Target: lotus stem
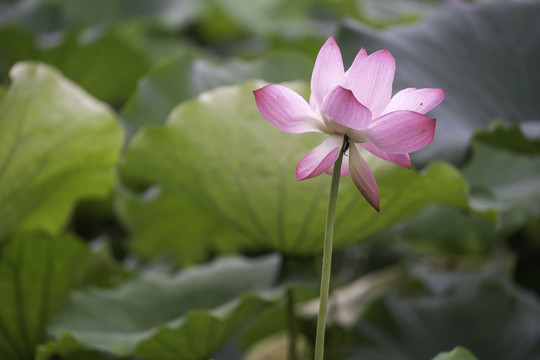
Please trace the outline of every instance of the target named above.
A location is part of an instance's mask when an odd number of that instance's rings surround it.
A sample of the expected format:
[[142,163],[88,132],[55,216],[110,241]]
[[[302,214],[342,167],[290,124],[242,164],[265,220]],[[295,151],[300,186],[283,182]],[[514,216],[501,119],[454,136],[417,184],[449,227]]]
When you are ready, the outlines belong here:
[[317,325],[315,351],[315,360],[323,360],[324,352],[324,344],[326,324],[327,306],[328,302],[331,272],[331,268],[333,241],[333,236],[335,220],[335,213],[337,201],[341,169],[344,154],[348,147],[349,143],[348,137],[344,135],[344,140],[338,158],[335,163],[332,176],[329,199],[326,222],[323,253],[321,280],[319,309]]

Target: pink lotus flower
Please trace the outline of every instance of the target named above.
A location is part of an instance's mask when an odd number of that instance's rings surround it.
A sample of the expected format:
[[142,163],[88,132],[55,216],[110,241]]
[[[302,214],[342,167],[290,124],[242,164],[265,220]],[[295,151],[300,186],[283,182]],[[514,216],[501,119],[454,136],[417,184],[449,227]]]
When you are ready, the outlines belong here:
[[380,201],[377,185],[373,174],[359,152],[355,144],[383,159],[404,167],[410,168],[410,159],[408,153],[419,150],[430,144],[433,139],[435,128],[435,119],[423,115],[444,100],[444,90],[427,88],[422,89],[410,88],[405,89],[392,96],[392,86],[395,70],[395,61],[388,50],[380,50],[368,56],[364,47],[360,50],[349,69],[345,72],[339,47],[336,43],[334,37],[330,37],[322,47],[317,57],[311,79],[311,94],[309,104],[297,93],[282,85],[272,84],[254,91],[257,106],[262,115],[272,124],[280,130],[291,133],[321,132],[329,135],[322,143],[304,156],[299,162],[296,169],[297,180],[303,180],[317,176],[325,172],[331,174],[333,166],[339,155],[345,136],[349,138],[348,161],[344,161],[341,170],[341,176],[351,175],[356,186],[367,200],[376,210],[380,212]]

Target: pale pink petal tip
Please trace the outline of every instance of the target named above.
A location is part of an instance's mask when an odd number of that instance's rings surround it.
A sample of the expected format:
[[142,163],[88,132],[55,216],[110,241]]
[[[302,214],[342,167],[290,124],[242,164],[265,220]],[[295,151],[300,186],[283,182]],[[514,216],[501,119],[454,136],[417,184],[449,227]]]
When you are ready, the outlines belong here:
[[342,58],[340,50],[332,35],[325,43],[320,50],[317,56],[312,74],[311,83],[311,87],[312,95],[310,99],[311,107],[321,109],[324,97],[336,86],[341,83],[344,75],[344,70]]
[[367,56],[367,52],[365,48],[363,46],[358,53],[357,56],[365,57]]
[[359,66],[358,64],[368,56],[367,51],[362,47],[360,51],[357,54],[352,64],[349,68],[345,73],[345,75],[344,79],[347,79],[349,76],[350,71],[351,73],[351,69],[355,69]]
[[383,111],[390,101],[392,93],[392,85],[395,72],[395,60],[388,50],[379,50],[366,57],[358,56],[349,69],[343,83],[344,87],[352,90],[358,101],[371,110],[373,117],[377,117]]
[[422,114],[426,113],[441,103],[445,97],[445,93],[444,89],[432,88],[424,88],[420,89],[412,88],[407,88],[395,94],[383,112],[383,114],[401,110],[407,110],[417,112]]

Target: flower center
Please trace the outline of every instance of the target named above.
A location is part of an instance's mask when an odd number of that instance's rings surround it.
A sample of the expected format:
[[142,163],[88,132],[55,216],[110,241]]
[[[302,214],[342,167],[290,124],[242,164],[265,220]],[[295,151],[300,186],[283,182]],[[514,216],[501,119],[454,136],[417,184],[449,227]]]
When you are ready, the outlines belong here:
[[356,130],[348,127],[337,122],[327,115],[321,112],[320,111],[320,115],[322,119],[324,129],[321,130],[329,135],[345,135],[349,137],[351,142],[358,143],[370,142],[368,138],[366,138],[362,130]]
[[348,127],[337,122],[327,115],[321,112],[321,116],[324,124],[328,130],[324,132],[326,132],[330,135],[338,134],[342,135],[346,135],[348,132],[352,131],[352,129]]

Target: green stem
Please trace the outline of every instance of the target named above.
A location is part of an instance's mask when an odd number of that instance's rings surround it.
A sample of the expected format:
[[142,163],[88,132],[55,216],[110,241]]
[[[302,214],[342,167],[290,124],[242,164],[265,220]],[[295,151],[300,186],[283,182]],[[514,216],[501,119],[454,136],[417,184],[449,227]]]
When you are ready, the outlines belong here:
[[321,281],[319,310],[317,326],[315,352],[315,360],[323,360],[324,352],[324,343],[326,323],[326,318],[331,272],[331,267],[333,240],[333,234],[335,219],[335,215],[342,162],[344,153],[348,147],[348,137],[344,135],[344,139],[339,156],[334,165],[331,184],[325,230],[323,255]]

